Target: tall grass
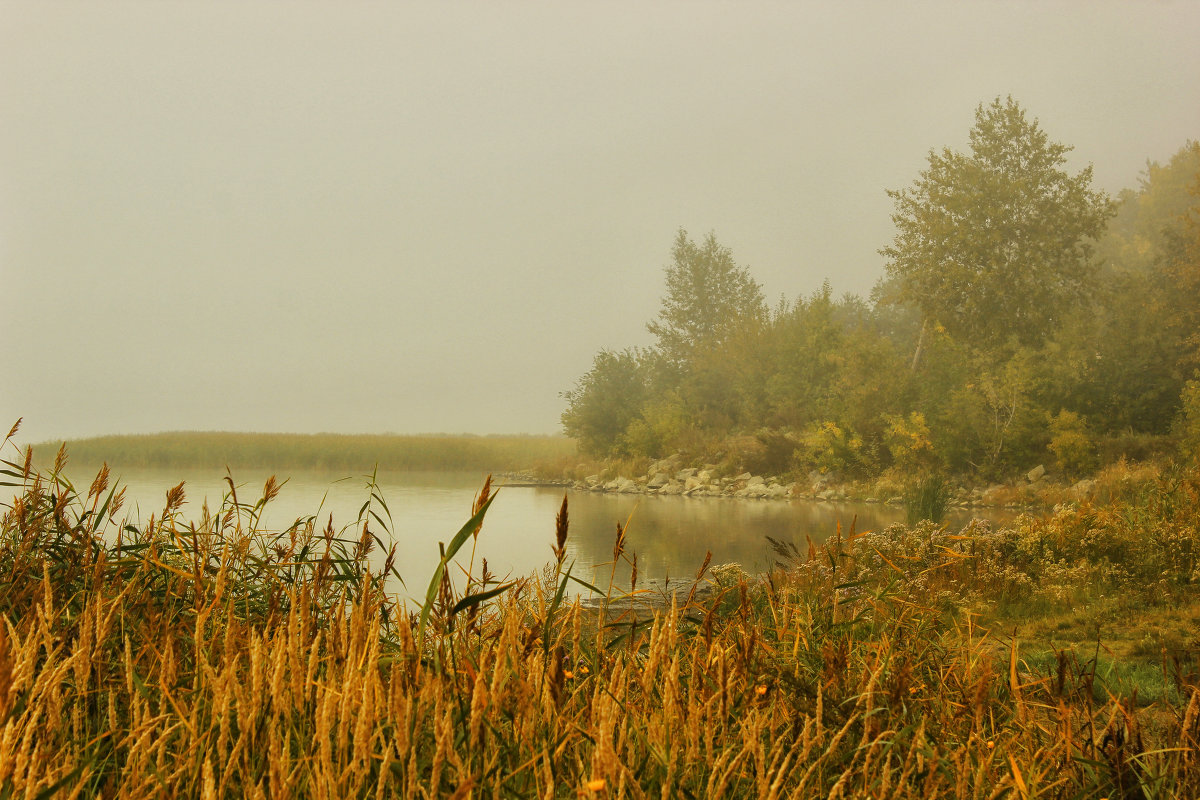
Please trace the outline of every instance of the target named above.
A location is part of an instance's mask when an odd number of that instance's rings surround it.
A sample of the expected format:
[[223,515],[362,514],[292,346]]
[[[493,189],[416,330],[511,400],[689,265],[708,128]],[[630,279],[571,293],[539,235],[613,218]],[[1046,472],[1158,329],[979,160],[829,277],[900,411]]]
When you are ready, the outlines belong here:
[[[29,797],[680,797],[1192,797],[1200,779],[1200,693],[1185,683],[1178,703],[1140,710],[1130,696],[1096,698],[1094,666],[1070,652],[1044,666],[1025,660],[1018,641],[981,627],[975,615],[939,609],[942,592],[963,591],[982,531],[935,542],[929,527],[835,536],[822,546],[778,545],[788,563],[763,579],[724,578],[705,590],[688,582],[650,622],[588,611],[564,592],[572,577],[567,506],[547,526],[547,569],[538,575],[499,585],[482,564],[463,583],[445,579],[454,559],[483,534],[492,493],[485,485],[417,607],[401,603],[382,589],[395,564],[370,552],[390,545],[387,504],[369,480],[365,510],[343,530],[307,517],[283,531],[262,531],[257,522],[275,490],[270,480],[258,498],[238,498],[232,484],[221,507],[186,521],[178,512],[184,487],[167,492],[162,513],[144,522],[121,519],[120,498],[103,469],[85,491],[66,479],[63,455],[41,472],[28,452],[5,462],[3,473],[17,492],[0,525],[0,795]],[[625,526],[615,536],[614,560],[626,559],[633,532]],[[988,545],[1001,564],[1008,545],[1000,539]],[[1067,529],[1049,525],[1037,535],[1050,538]]]
[[[122,469],[198,467],[243,469],[258,468],[276,471],[309,469],[364,473],[378,466],[382,470],[479,471],[505,471],[533,469],[544,463],[558,463],[575,453],[574,441],[559,436],[377,435],[230,433],[226,432],[176,432],[158,434],[98,437],[64,442],[76,461],[97,465],[104,462]],[[35,457],[48,460],[61,443],[36,445]]]
[[926,520],[938,523],[943,520],[949,501],[949,487],[942,475],[931,473],[921,478],[909,486],[904,496],[907,522],[911,525]]

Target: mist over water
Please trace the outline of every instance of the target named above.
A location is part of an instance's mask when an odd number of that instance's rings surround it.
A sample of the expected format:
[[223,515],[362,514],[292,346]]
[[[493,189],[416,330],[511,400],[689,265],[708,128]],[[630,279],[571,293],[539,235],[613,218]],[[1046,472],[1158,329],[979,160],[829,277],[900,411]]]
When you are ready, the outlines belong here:
[[931,147],[961,147],[976,104],[1012,93],[1072,150],[1071,169],[1095,163],[1097,185],[1112,193],[1134,184],[1147,159],[1163,160],[1199,130],[1200,4],[1058,1],[1034,3],[540,3],[468,4],[78,3],[6,2],[0,15],[0,287],[0,337],[29,346],[0,348],[0,426],[25,416],[21,440],[172,430],[543,433],[558,431],[561,397],[600,349],[647,345],[675,230],[715,231],[774,298],[809,295],[829,278],[835,292],[868,293],[883,272],[879,250],[893,235],[887,190],[913,180]]

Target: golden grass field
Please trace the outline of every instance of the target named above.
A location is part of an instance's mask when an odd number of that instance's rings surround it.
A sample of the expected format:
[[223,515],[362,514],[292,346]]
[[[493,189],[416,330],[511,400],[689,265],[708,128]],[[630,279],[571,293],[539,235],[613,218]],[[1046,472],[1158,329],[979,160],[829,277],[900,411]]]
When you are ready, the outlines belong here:
[[[764,577],[704,566],[649,620],[589,609],[573,601],[568,504],[546,527],[547,568],[538,575],[500,584],[468,555],[494,497],[486,484],[433,576],[418,608],[388,592],[390,518],[384,498],[369,484],[362,517],[341,531],[304,518],[285,531],[261,530],[257,518],[279,487],[270,480],[259,498],[238,497],[232,482],[223,506],[187,520],[179,512],[184,486],[169,491],[162,513],[148,520],[123,520],[119,492],[103,469],[85,490],[67,479],[64,452],[44,470],[10,446],[1,474],[13,492],[0,525],[0,797],[633,798],[1190,798],[1200,794],[1200,708],[1194,640],[1142,659],[1159,679],[1147,678],[1101,640],[1109,621],[1174,615],[1195,628],[1200,477],[1195,470],[1163,474],[1103,507],[1070,506],[999,531],[982,524],[954,532],[927,523],[867,533],[840,530],[822,546],[776,543],[781,566]],[[1069,645],[1023,644],[1012,628],[1069,613],[1095,619],[1097,639]],[[614,530],[613,574],[635,563],[636,524]],[[470,577],[449,581],[456,553]]]

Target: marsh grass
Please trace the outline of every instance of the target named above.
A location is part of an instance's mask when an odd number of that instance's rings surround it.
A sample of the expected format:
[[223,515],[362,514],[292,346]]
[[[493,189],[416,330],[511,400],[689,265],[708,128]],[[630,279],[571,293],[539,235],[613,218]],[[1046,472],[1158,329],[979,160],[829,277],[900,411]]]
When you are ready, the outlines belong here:
[[[758,579],[727,568],[702,583],[708,563],[648,621],[607,609],[588,611],[565,590],[576,578],[565,554],[570,532],[566,502],[546,533],[548,567],[539,575],[502,583],[482,568],[459,582],[446,578],[480,534],[494,494],[485,486],[415,607],[383,591],[394,565],[370,554],[390,547],[388,506],[369,478],[363,512],[341,530],[314,515],[278,532],[257,525],[277,486],[269,480],[259,498],[238,498],[233,482],[221,506],[188,521],[178,513],[185,487],[168,491],[162,512],[144,523],[121,518],[121,493],[102,470],[86,491],[69,483],[62,451],[49,470],[37,470],[28,452],[4,461],[3,479],[16,493],[0,524],[0,795],[30,797],[685,797],[871,797],[876,798],[1193,797],[1200,782],[1200,694],[1184,668],[1153,706],[1143,707],[1115,681],[1099,685],[1093,651],[1027,654],[1010,632],[985,624],[970,604],[1013,591],[1038,563],[1028,548],[1126,519],[1077,508],[1009,534],[976,527],[954,535],[929,524],[868,534],[840,530],[823,545],[778,543],[782,567]],[[637,521],[615,534],[614,561],[632,565]],[[1123,554],[1148,559],[1169,541],[1143,533],[1145,541]],[[1090,560],[1080,579],[1125,580]],[[1013,574],[980,574],[1007,565]],[[1176,595],[1193,591],[1180,579]]]
[[922,477],[907,487],[904,496],[907,522],[911,525],[928,520],[939,524],[944,518],[949,503],[949,486],[941,475],[932,473]]
[[[77,462],[98,465],[103,462],[125,469],[203,467],[239,470],[249,469],[286,470],[305,469],[348,472],[365,472],[377,468],[392,471],[502,471],[535,469],[543,464],[560,464],[575,453],[574,441],[559,436],[377,435],[233,433],[225,432],[176,432],[155,434],[99,437],[62,442]],[[35,456],[40,460],[50,457],[60,443],[36,445]]]

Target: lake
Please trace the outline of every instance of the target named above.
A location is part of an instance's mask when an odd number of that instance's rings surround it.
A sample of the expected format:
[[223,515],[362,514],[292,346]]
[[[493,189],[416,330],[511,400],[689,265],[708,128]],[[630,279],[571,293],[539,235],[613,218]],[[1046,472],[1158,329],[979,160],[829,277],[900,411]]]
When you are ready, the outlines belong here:
[[[766,537],[795,542],[804,552],[806,535],[818,543],[833,534],[839,521],[846,531],[857,516],[857,530],[876,530],[904,520],[904,508],[876,504],[617,494],[567,490],[570,521],[567,562],[576,562],[575,574],[604,588],[609,583],[616,522],[628,523],[626,549],[638,555],[639,585],[690,578],[711,550],[713,564],[737,563],[750,572],[766,571],[775,559]],[[438,542],[448,542],[470,517],[473,500],[483,482],[484,474],[398,472],[380,474],[377,479],[392,516],[400,572],[410,595],[422,593],[439,559]],[[530,574],[551,561],[556,517],[565,490],[553,487],[501,486],[497,498],[490,508],[477,543],[476,570],[484,557],[494,575],[518,577]],[[336,529],[353,523],[368,495],[365,478],[318,472],[293,472],[262,518],[266,529],[284,529],[298,518],[318,514],[321,528],[331,516]],[[161,513],[167,488],[185,481],[184,516],[198,518],[204,501],[215,509],[228,489],[220,471],[133,469],[113,472],[127,488],[124,514],[144,520]],[[260,497],[268,472],[235,474],[239,501],[252,503]],[[973,512],[954,510],[947,521],[960,527],[976,515],[994,519],[1011,519],[1012,512],[979,509]],[[95,470],[76,465],[67,472],[83,491]],[[628,585],[629,567],[617,569],[615,584]],[[465,565],[471,548],[469,544],[458,559]]]

